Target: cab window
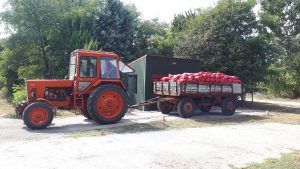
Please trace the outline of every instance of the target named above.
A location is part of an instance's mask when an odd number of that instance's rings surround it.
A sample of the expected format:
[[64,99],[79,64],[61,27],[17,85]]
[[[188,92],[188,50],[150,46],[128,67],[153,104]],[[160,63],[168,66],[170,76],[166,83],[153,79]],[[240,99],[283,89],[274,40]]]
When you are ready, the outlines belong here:
[[80,60],[80,77],[87,78],[96,78],[97,76],[97,58],[95,57],[90,57],[82,56]]
[[109,57],[107,57],[103,56],[105,57],[101,57],[101,78],[110,79],[115,79],[119,78],[119,75],[117,65],[117,60],[115,58]]
[[74,80],[74,78],[76,71],[76,65],[77,67],[76,62],[77,58],[77,54],[72,54],[70,58],[69,69],[69,78],[70,80]]

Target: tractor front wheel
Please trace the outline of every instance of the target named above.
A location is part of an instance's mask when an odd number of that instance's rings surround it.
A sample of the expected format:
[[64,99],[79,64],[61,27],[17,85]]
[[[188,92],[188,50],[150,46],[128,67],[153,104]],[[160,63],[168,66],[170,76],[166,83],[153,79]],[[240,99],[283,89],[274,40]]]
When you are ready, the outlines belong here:
[[31,129],[43,129],[50,125],[52,122],[54,115],[52,108],[48,104],[41,102],[35,102],[26,107],[26,108],[23,113],[23,120],[26,126]]
[[112,124],[117,122],[121,120],[124,116],[127,111],[128,107],[128,103],[126,94],[124,90],[119,87],[115,85],[103,85],[98,87],[90,94],[90,95],[88,99],[87,109],[89,114],[92,119],[101,124]]

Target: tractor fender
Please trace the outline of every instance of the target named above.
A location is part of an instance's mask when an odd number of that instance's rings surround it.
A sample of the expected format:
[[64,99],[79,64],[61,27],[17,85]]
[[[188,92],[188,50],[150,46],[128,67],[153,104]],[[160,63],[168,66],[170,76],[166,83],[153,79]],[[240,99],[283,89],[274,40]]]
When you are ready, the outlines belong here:
[[52,107],[53,107],[53,106],[50,101],[47,100],[42,98],[39,98],[32,102],[27,101],[23,101],[19,103],[18,104],[15,109],[16,115],[18,118],[22,118],[23,114],[23,112],[27,107],[28,106],[33,103],[36,102],[42,102],[47,104]]
[[37,100],[36,98],[36,102],[42,102],[47,104],[51,107],[53,107],[52,103],[48,100],[42,98],[38,98]]
[[101,85],[110,84],[118,86],[124,90],[126,94],[127,98],[127,100],[130,100],[130,97],[128,91],[126,89],[125,85],[121,82],[116,82],[108,81],[110,82],[107,81],[105,82],[101,82],[96,85],[96,87],[97,87]]
[[95,83],[95,87],[102,85],[108,84],[112,84],[120,87],[125,91],[126,91],[126,87],[125,86],[122,82],[118,81],[101,81],[103,82]]

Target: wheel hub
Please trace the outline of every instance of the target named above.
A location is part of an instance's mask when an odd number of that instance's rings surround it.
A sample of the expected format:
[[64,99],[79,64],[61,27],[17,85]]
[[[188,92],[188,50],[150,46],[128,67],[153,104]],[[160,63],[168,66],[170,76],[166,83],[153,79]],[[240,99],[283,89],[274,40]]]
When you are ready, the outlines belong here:
[[231,111],[232,110],[234,110],[234,106],[233,102],[229,101],[231,102],[228,102],[227,107],[227,109]]
[[186,103],[186,105],[185,103],[183,107],[186,112],[191,112],[193,108],[192,104],[190,103]]
[[123,101],[121,95],[118,93],[114,91],[106,91],[108,92],[104,92],[99,98],[97,102],[98,109],[98,113],[102,116],[106,118],[113,118],[117,116],[121,113],[123,105]]
[[42,108],[36,108],[32,110],[29,115],[30,122],[36,125],[42,125],[47,121],[48,117],[48,115],[47,110],[46,110]]

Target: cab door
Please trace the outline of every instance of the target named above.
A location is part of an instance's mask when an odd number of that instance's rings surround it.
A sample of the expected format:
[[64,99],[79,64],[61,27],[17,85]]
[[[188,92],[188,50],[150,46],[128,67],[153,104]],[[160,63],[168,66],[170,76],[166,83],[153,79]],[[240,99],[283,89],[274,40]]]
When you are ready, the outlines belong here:
[[77,75],[75,91],[80,95],[85,94],[92,84],[96,82],[99,76],[99,68],[98,57],[96,56],[89,56],[83,55],[79,57],[78,62],[79,63]]

